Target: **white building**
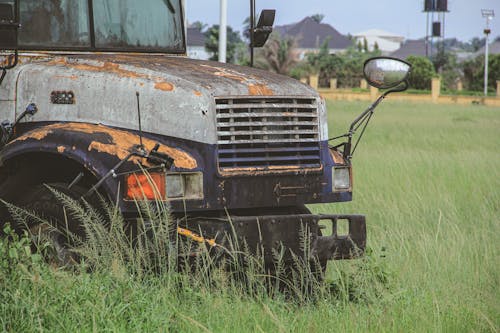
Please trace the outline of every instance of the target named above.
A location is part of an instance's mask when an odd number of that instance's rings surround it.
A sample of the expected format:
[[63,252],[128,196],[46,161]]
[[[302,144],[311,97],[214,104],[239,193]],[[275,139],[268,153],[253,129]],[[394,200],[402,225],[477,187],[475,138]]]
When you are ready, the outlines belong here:
[[353,34],[357,44],[359,41],[363,44],[365,39],[366,39],[369,51],[373,51],[376,43],[378,45],[378,49],[385,55],[389,54],[399,49],[401,45],[405,38],[403,36],[392,33],[378,29],[372,29],[364,31]]
[[207,60],[211,57],[210,53],[206,51],[205,46],[206,37],[200,29],[196,27],[187,27],[187,56],[190,58],[202,60]]

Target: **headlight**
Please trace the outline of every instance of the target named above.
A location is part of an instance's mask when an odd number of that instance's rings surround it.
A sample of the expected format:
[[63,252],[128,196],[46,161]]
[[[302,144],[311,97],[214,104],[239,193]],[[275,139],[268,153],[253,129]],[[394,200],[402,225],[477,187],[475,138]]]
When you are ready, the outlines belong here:
[[340,191],[347,190],[351,187],[350,180],[350,171],[349,167],[335,167],[332,169],[333,187],[333,191]]
[[203,199],[203,173],[172,173],[166,175],[166,195],[167,199]]

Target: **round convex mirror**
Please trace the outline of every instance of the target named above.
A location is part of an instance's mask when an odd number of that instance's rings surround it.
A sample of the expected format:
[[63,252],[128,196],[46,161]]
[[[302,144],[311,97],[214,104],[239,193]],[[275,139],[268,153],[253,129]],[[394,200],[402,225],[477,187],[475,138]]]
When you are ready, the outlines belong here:
[[380,89],[387,89],[396,87],[406,80],[411,70],[411,65],[408,63],[399,59],[386,57],[375,57],[367,60],[364,65],[364,75],[369,84]]

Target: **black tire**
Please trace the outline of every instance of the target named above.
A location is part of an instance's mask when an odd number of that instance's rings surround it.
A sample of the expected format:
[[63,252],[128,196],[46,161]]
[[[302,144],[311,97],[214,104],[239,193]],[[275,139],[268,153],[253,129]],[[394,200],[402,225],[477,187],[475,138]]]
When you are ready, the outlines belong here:
[[29,217],[24,221],[14,221],[16,231],[28,230],[32,238],[35,250],[39,250],[40,241],[49,241],[50,247],[42,250],[45,258],[50,264],[58,267],[75,265],[80,259],[76,252],[73,251],[76,239],[83,240],[85,236],[84,229],[80,222],[76,220],[56,197],[49,187],[67,196],[77,202],[86,191],[82,188],[75,186],[69,189],[67,184],[61,183],[46,184],[37,185],[28,190],[15,204],[29,212],[33,213],[41,219],[48,222],[44,223],[38,219]]

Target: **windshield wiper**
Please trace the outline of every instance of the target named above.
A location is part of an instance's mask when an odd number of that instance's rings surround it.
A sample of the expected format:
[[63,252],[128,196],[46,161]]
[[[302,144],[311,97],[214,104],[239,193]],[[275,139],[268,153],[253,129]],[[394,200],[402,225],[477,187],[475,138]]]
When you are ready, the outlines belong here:
[[174,14],[176,13],[175,9],[171,2],[171,0],[163,0],[165,4],[168,8],[171,13]]

